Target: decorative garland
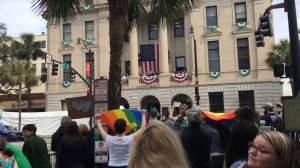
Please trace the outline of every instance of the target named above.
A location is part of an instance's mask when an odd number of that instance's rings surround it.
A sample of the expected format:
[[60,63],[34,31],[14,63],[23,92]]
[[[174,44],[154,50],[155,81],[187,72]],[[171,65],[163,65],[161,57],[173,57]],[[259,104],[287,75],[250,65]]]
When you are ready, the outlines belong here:
[[92,38],[88,38],[84,40],[89,44],[91,44],[92,43],[94,39]]
[[245,76],[249,75],[250,71],[249,69],[241,69],[240,72],[240,74]]
[[90,10],[92,6],[93,5],[83,5],[84,10]]
[[240,22],[236,24],[237,26],[237,28],[242,29],[246,28],[247,24],[247,22]]
[[211,30],[216,30],[218,26],[216,25],[214,26],[209,26],[207,27]]
[[157,75],[151,76],[147,76],[144,74],[141,78],[144,84],[149,85],[155,82],[157,78]]
[[127,79],[125,75],[122,75],[121,80],[121,85],[123,85],[126,81]]
[[63,43],[63,47],[69,47],[69,46],[71,42],[71,40],[66,40],[61,43]]
[[186,72],[182,73],[176,73],[178,74],[172,73],[171,75],[174,81],[179,82],[177,83],[181,83],[187,80],[188,80],[189,74]]
[[70,86],[70,82],[69,81],[65,81],[64,83],[63,81],[63,86],[66,88]]
[[211,77],[215,78],[219,77],[220,73],[221,72],[211,72],[209,73]]

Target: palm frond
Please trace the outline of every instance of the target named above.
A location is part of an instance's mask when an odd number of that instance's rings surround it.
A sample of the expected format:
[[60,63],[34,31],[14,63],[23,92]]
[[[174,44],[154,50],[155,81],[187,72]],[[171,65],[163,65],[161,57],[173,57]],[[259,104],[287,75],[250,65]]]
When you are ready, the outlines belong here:
[[82,2],[82,0],[33,0],[32,2],[33,6],[32,4],[33,11],[37,12],[40,16],[41,13],[45,19],[50,23],[60,23],[61,19],[65,22],[67,22],[71,21],[76,17],[76,13],[81,11],[80,7]]

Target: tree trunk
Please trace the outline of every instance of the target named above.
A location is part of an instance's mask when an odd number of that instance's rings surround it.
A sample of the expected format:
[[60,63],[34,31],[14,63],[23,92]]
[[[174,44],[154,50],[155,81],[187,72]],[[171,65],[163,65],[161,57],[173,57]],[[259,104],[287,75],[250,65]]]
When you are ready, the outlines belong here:
[[27,87],[28,95],[27,93],[28,103],[28,112],[31,112],[31,106],[32,102],[31,101],[31,87],[29,87],[31,86]]
[[18,129],[21,130],[21,94],[22,86],[22,82],[20,82],[19,85],[18,100],[18,110],[19,114],[18,125]]
[[109,6],[109,24],[110,46],[110,64],[109,77],[108,88],[109,86],[108,93],[108,108],[109,110],[113,109],[117,109],[119,108],[121,93],[121,58],[123,50],[123,39],[125,31],[125,20],[126,14],[125,1],[122,1],[108,0]]

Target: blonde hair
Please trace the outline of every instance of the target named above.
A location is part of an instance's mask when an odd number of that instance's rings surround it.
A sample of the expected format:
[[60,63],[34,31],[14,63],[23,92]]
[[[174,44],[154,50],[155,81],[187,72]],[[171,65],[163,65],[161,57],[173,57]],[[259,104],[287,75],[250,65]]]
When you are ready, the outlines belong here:
[[87,125],[85,124],[81,124],[77,127],[79,128],[79,132],[82,133],[88,133],[89,131],[89,129]]
[[264,130],[259,133],[259,135],[260,135],[267,141],[270,143],[275,150],[278,158],[279,167],[283,167],[300,168],[299,156],[298,155],[297,149],[294,143],[291,139],[291,138],[286,135],[286,134],[276,131],[268,130]]
[[186,155],[185,151],[177,134],[176,134],[169,128],[163,124],[158,124],[160,125],[155,125],[148,127],[142,135],[138,137],[133,147],[128,167],[133,168],[154,168],[152,167],[159,168],[188,168],[189,166]]

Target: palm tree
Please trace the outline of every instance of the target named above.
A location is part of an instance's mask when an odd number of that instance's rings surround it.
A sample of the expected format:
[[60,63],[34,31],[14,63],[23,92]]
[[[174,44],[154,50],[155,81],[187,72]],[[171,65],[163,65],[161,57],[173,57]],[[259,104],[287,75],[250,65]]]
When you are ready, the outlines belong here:
[[[177,18],[178,13],[187,11],[195,7],[197,0],[126,0],[118,1],[114,0],[108,0],[109,10],[109,25],[110,47],[110,66],[109,77],[108,104],[108,108],[111,109],[119,108],[119,104],[121,95],[121,57],[123,50],[123,36],[125,32],[137,24],[144,16],[147,21],[150,21],[166,24],[172,24]],[[68,2],[59,0],[33,0],[33,9],[42,14],[49,21],[59,22],[61,18],[65,21],[69,21],[73,19],[80,10],[80,7],[82,0],[69,0]]]
[[[37,41],[34,41],[34,34],[30,33],[22,33],[20,37],[21,37],[21,43],[17,41],[14,41],[11,46],[12,48],[12,56],[24,60],[26,60],[26,67],[27,71],[32,71],[31,66],[31,60],[35,60],[44,56],[45,54],[41,49],[41,42]],[[33,83],[29,80],[30,78],[31,77],[27,75],[25,79],[25,84],[27,89],[28,97],[28,111],[31,111],[31,87],[37,85],[37,83],[33,82]]]
[[286,39],[281,39],[278,44],[273,44],[271,48],[271,51],[267,53],[268,58],[265,61],[265,63],[269,66],[267,67],[273,68],[273,66],[277,63],[283,62],[286,63],[291,63],[292,59],[291,60],[290,47],[290,42]]
[[20,130],[21,126],[21,107],[22,95],[26,87],[22,87],[25,85],[25,79],[28,78],[28,82],[32,84],[37,84],[38,80],[39,80],[32,68],[28,69],[27,68],[27,62],[24,60],[16,59],[12,58],[12,60],[7,62],[7,63],[2,65],[0,68],[1,75],[0,80],[4,80],[8,81],[9,84],[13,86],[18,86],[16,87],[12,87],[14,88],[10,90],[13,91],[18,94],[18,104],[19,118],[19,122],[18,127]]

